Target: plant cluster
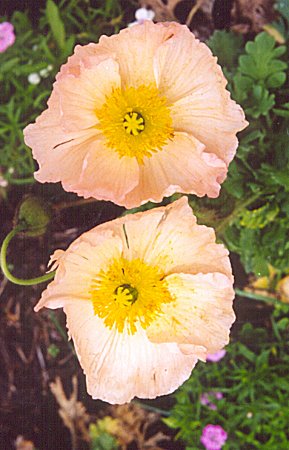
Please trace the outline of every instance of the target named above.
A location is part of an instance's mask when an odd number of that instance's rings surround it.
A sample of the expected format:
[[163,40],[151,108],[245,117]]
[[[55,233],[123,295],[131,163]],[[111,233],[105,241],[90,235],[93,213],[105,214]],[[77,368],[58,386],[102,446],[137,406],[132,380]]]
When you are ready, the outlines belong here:
[[[169,417],[163,420],[167,425],[178,430],[177,438],[183,440],[186,444],[186,450],[195,450],[204,448],[200,443],[201,431],[208,423],[222,426],[228,434],[228,438],[222,450],[252,450],[256,449],[275,450],[287,450],[289,437],[287,425],[289,418],[288,404],[289,384],[287,374],[287,370],[289,362],[288,353],[289,322],[288,315],[289,309],[287,305],[274,313],[272,320],[273,326],[270,331],[264,328],[255,328],[249,323],[245,324],[234,341],[227,348],[227,355],[218,363],[199,363],[198,370],[194,371],[190,379],[178,391],[175,395],[176,403],[172,409]],[[210,403],[202,401],[204,394],[209,392],[210,401],[216,406],[212,408]],[[216,400],[214,393],[221,393],[222,397]]]
[[52,88],[52,84],[61,64],[65,62],[76,44],[85,44],[98,40],[100,35],[105,32],[112,33],[118,31],[122,20],[121,10],[117,0],[112,0],[105,2],[105,8],[99,0],[98,7],[87,6],[86,0],[63,0],[56,4],[53,0],[48,0],[45,9],[39,18],[38,30],[34,29],[28,14],[18,11],[13,12],[11,20],[15,29],[16,39],[14,45],[0,55],[0,74],[1,94],[0,117],[0,143],[1,147],[0,158],[1,176],[11,184],[23,184],[35,182],[32,176],[35,166],[30,149],[24,144],[23,135],[23,130],[27,124],[33,122],[38,115],[45,109],[46,103]]
[[[288,137],[289,123],[289,105],[288,101],[289,81],[287,76],[288,60],[288,18],[289,2],[279,1],[277,6],[284,17],[271,28],[284,33],[277,36],[284,43],[280,45],[268,32],[259,33],[254,40],[246,43],[240,35],[225,31],[216,31],[210,39],[208,43],[224,70],[229,83],[228,87],[231,92],[232,98],[241,104],[249,121],[249,127],[239,135],[240,143],[235,160],[230,164],[228,176],[219,199],[201,201],[192,197],[191,203],[200,219],[205,223],[215,225],[217,220],[217,231],[230,250],[240,255],[241,261],[247,273],[253,272],[256,276],[268,275],[270,264],[279,271],[279,274],[288,273],[289,249],[289,202],[288,198],[289,186],[289,141]],[[288,8],[282,8],[285,2]]]

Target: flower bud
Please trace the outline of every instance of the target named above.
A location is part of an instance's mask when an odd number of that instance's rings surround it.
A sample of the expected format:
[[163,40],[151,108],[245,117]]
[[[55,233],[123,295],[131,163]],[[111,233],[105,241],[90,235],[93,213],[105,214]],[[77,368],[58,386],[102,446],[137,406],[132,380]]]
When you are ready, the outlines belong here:
[[52,210],[50,205],[39,198],[33,195],[29,195],[24,198],[20,204],[17,211],[14,221],[14,226],[19,227],[20,231],[27,236],[33,237],[37,237],[43,235],[46,231],[48,225],[52,217]]

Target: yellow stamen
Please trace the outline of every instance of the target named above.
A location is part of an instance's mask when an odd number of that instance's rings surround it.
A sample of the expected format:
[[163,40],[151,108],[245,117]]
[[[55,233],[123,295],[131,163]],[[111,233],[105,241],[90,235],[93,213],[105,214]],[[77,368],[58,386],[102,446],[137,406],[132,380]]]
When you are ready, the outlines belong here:
[[173,136],[172,120],[167,100],[164,96],[160,95],[158,89],[152,85],[142,85],[137,88],[131,87],[124,89],[115,89],[106,98],[104,105],[95,112],[99,122],[97,126],[103,134],[106,140],[106,145],[110,148],[114,149],[121,157],[126,156],[136,158],[141,165],[146,157],[151,157],[153,153],[162,150],[163,148]]
[[93,281],[90,292],[95,314],[104,320],[105,325],[111,328],[115,326],[119,332],[126,331],[133,335],[137,330],[138,323],[144,329],[148,327],[154,318],[162,312],[162,304],[173,301],[162,272],[158,267],[148,265],[143,261],[139,259],[135,259],[130,261],[122,258],[113,260],[106,271],[102,270],[96,276]]

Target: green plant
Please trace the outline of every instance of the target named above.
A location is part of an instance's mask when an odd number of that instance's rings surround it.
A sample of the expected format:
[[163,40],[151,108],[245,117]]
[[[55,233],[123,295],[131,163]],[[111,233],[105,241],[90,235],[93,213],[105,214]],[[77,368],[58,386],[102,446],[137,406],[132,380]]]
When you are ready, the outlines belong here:
[[[227,347],[227,353],[224,359],[217,363],[199,363],[197,370],[193,371],[191,378],[183,385],[175,395],[176,403],[172,409],[170,417],[163,419],[168,426],[178,430],[177,438],[182,440],[188,445],[187,449],[202,449],[200,442],[200,437],[203,427],[210,423],[222,426],[228,432],[228,439],[223,450],[252,450],[256,449],[275,450],[286,450],[288,446],[288,427],[289,413],[288,406],[289,384],[287,373],[287,369],[289,361],[288,353],[289,321],[287,316],[289,307],[282,305],[272,322],[274,326],[269,330],[262,328],[255,328],[249,323],[245,324],[235,341]],[[222,392],[223,398],[215,402],[218,409],[212,410],[209,406],[201,404],[200,399],[203,392]]]
[[259,276],[268,274],[268,264],[274,266],[280,273],[289,271],[289,203],[288,199],[289,183],[289,142],[288,137],[289,115],[289,105],[287,101],[289,89],[286,58],[288,51],[287,45],[278,45],[272,36],[264,32],[257,35],[254,41],[249,41],[244,47],[240,38],[231,33],[216,31],[209,41],[210,46],[220,59],[229,81],[228,87],[234,99],[241,104],[249,121],[249,127],[238,136],[240,141],[235,160],[230,164],[228,176],[219,199],[200,201],[191,196],[191,203],[195,212],[204,223],[216,226],[217,233],[230,249],[239,255],[246,272],[252,272]]
[[[63,0],[59,2],[48,0],[45,9],[39,18],[39,23],[34,28],[27,13],[15,11],[10,21],[14,25],[16,37],[15,44],[0,55],[0,73],[1,95],[0,118],[0,157],[1,175],[11,184],[29,184],[34,182],[33,175],[35,166],[30,149],[24,144],[22,131],[28,123],[33,122],[38,115],[46,108],[46,102],[51,91],[54,78],[60,67],[72,52],[75,45],[98,41],[100,35],[104,33],[110,34],[119,30],[122,19],[121,9],[117,0],[111,0],[106,2],[98,1],[96,7],[88,6],[86,0]],[[35,80],[28,81],[32,73]]]

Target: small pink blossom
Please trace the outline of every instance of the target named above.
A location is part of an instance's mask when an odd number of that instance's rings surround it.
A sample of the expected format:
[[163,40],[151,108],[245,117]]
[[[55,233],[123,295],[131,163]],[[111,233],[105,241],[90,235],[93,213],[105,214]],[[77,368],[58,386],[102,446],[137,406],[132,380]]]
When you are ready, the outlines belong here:
[[225,443],[227,439],[227,435],[226,431],[221,427],[222,426],[209,424],[205,427],[204,427],[200,441],[204,446],[207,450],[219,450],[222,448]]
[[215,352],[217,353],[212,354],[208,354],[206,360],[210,362],[217,362],[221,360],[225,355],[226,354],[226,350],[222,349],[222,350]]
[[4,22],[0,24],[0,53],[2,53],[6,51],[8,47],[12,46],[14,44],[15,40],[14,28],[12,24],[8,22]]
[[203,393],[201,394],[200,399],[200,403],[203,405],[208,406],[208,408],[212,410],[216,410],[217,408],[216,404],[214,403],[213,402],[214,399],[219,400],[223,398],[223,394],[221,392],[217,392],[209,391],[211,392]]

